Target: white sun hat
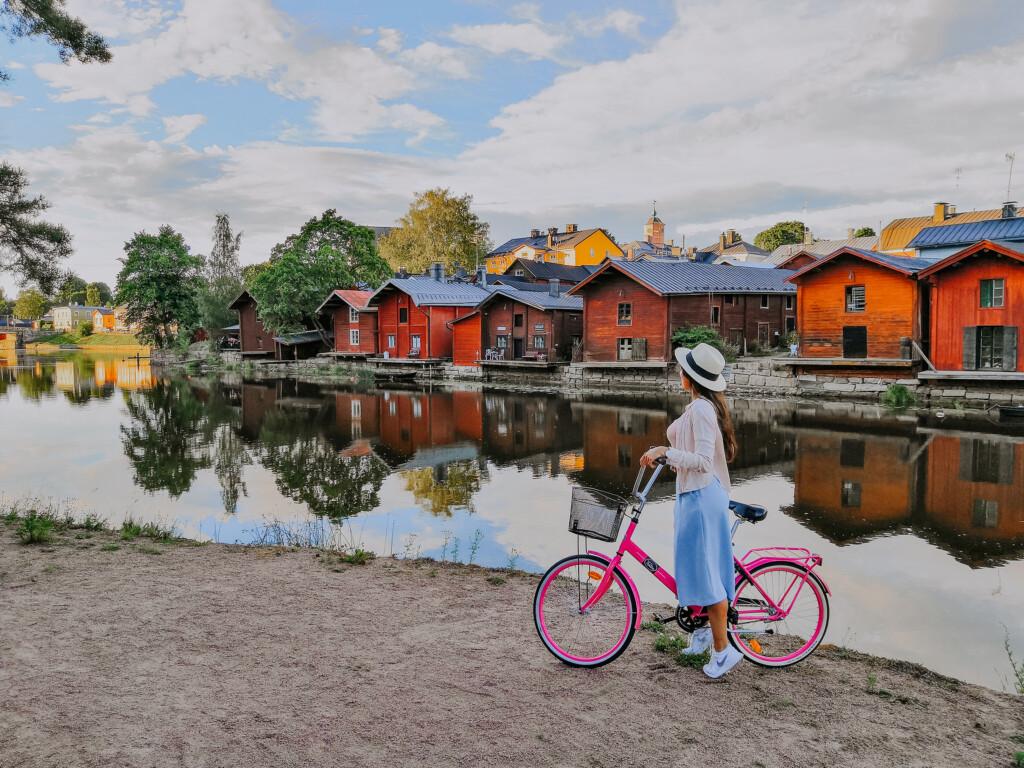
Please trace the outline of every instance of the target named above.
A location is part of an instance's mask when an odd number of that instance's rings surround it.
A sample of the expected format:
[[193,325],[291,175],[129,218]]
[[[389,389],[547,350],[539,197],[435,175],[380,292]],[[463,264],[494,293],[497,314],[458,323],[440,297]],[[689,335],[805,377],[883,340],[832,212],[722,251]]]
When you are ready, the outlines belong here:
[[705,343],[700,343],[692,349],[681,347],[677,348],[674,353],[677,362],[689,377],[710,391],[720,392],[726,389],[727,383],[722,374],[726,364],[725,359],[719,350]]

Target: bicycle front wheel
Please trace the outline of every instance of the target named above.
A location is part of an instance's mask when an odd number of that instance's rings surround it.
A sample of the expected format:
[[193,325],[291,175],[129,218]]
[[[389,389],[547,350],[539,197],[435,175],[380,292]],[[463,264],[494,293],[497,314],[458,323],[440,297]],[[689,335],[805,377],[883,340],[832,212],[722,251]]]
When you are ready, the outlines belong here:
[[750,578],[743,578],[737,585],[736,593],[732,606],[738,621],[730,624],[728,637],[731,644],[752,662],[765,667],[783,667],[797,663],[812,653],[824,638],[829,623],[829,599],[823,584],[813,573],[791,561],[782,560],[764,563],[750,572]]
[[573,555],[560,560],[549,569],[539,583],[534,599],[534,615],[537,632],[545,646],[557,658],[568,665],[578,667],[597,667],[612,661],[626,649],[634,634],[638,607],[636,598],[623,572],[616,568],[612,573],[612,583],[601,599],[584,613],[580,610],[593,593],[610,567],[608,560],[591,555]]

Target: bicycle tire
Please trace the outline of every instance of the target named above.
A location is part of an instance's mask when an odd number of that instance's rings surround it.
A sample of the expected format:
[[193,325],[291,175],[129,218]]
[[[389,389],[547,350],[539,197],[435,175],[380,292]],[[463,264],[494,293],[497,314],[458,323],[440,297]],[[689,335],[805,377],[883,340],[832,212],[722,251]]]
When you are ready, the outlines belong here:
[[[768,668],[782,668],[795,665],[810,656],[823,640],[827,632],[830,616],[829,593],[821,579],[812,571],[801,565],[790,560],[774,560],[760,564],[749,572],[752,578],[767,570],[786,569],[804,576],[815,591],[818,598],[820,614],[816,631],[813,637],[795,652],[781,659],[770,661],[763,655],[759,655],[737,638],[736,631],[729,631],[728,636],[729,643],[748,660],[757,665]],[[737,585],[733,606],[738,609],[737,602],[740,598],[744,584],[752,584],[745,575]],[[736,625],[732,624],[729,630],[736,630]]]
[[624,595],[627,608],[624,630],[618,642],[604,653],[591,659],[574,656],[565,649],[560,647],[545,629],[542,617],[543,605],[548,585],[573,562],[594,565],[606,570],[611,562],[606,558],[591,554],[567,555],[549,568],[539,582],[535,593],[533,609],[535,628],[541,641],[550,653],[568,666],[580,668],[596,668],[614,661],[628,648],[635,633],[639,607],[637,598],[625,573],[617,566],[613,571],[613,576]]

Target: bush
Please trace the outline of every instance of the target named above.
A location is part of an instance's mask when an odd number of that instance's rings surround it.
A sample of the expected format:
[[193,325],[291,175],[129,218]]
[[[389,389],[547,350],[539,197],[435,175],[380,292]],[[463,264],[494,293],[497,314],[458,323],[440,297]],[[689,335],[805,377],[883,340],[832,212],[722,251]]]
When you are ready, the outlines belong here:
[[707,326],[685,326],[675,330],[672,336],[673,346],[683,346],[691,348],[701,343],[709,344],[719,350],[728,361],[734,361],[738,354],[738,349],[724,340],[714,328]]
[[85,337],[92,335],[94,328],[93,323],[89,321],[81,321],[78,326],[78,332],[80,336]]
[[905,408],[916,403],[916,396],[905,385],[899,384],[890,384],[883,395],[882,399],[884,404],[892,408]]
[[35,510],[31,510],[26,517],[22,519],[21,525],[18,531],[18,536],[23,543],[28,544],[44,543],[49,541],[54,522],[51,518],[39,515]]

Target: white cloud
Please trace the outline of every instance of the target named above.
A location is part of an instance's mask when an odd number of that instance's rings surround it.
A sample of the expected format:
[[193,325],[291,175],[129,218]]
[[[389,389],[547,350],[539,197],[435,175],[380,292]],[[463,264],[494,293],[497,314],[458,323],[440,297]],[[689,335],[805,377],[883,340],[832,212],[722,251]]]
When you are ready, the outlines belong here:
[[170,13],[163,8],[160,0],[67,0],[66,6],[70,15],[80,18],[93,30],[102,35],[114,38],[123,38],[136,36],[148,32],[169,17]]
[[206,123],[207,119],[205,115],[199,114],[185,114],[187,115],[170,116],[162,118],[163,125],[166,132],[165,142],[170,143],[178,143],[183,141],[197,128]]
[[[179,13],[153,35],[113,48],[113,61],[101,67],[77,64],[38,64],[34,70],[56,90],[58,101],[98,100],[121,106],[134,116],[151,114],[155,106],[149,94],[158,85],[187,74],[224,83],[247,78],[265,83],[272,91],[288,98],[313,101],[313,122],[323,138],[345,142],[378,130],[405,131],[418,141],[443,124],[442,118],[399,99],[414,91],[418,74],[382,52],[349,43],[311,44],[288,16],[276,9],[269,0],[250,0],[244,4],[224,0],[185,0]],[[431,58],[440,73],[455,71],[453,60],[429,49],[411,53],[412,60]],[[385,47],[401,44],[393,35]]]
[[19,62],[15,61],[9,61],[4,65],[4,69],[9,70],[17,70],[24,69],[25,65]]
[[449,34],[452,39],[462,44],[479,48],[493,55],[502,55],[510,53],[520,53],[535,59],[559,58],[560,50],[568,41],[567,35],[550,31],[537,22],[523,22],[460,26],[454,27]]
[[391,28],[380,28],[378,31],[378,48],[389,54],[394,54],[400,51],[402,47],[403,37],[401,33],[397,29]]
[[466,55],[459,50],[428,41],[416,47],[402,52],[400,58],[402,62],[419,71],[436,72],[454,79],[465,79],[471,76]]
[[5,91],[0,91],[0,108],[7,108],[12,107],[19,102],[23,100],[23,96],[18,96]]
[[606,31],[613,31],[625,36],[636,36],[639,31],[639,26],[644,20],[642,16],[627,10],[620,9],[611,11],[603,17],[581,21],[578,26],[582,33],[592,35],[600,34]]

